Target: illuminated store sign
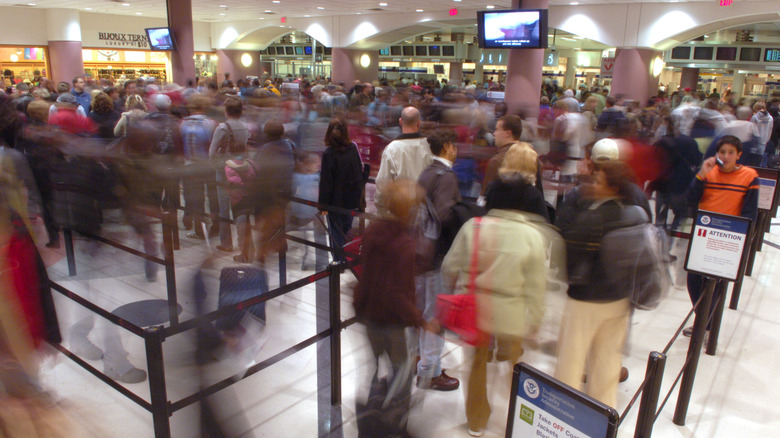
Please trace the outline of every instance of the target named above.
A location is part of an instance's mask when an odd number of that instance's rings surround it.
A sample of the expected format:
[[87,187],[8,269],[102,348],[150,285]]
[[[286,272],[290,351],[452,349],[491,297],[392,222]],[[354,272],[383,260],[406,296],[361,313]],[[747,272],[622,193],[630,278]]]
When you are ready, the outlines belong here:
[[147,35],[138,34],[120,33],[98,32],[98,40],[102,41],[108,46],[143,48],[149,48]]

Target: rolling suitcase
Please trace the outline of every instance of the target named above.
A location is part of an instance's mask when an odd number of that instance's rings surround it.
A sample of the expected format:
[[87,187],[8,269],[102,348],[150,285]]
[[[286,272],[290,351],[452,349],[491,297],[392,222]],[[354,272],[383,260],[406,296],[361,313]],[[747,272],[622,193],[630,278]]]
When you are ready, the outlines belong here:
[[[266,272],[262,269],[255,267],[248,266],[246,267],[229,267],[223,268],[220,274],[219,291],[219,299],[218,303],[220,308],[231,305],[262,295],[268,291],[268,284]],[[266,322],[265,303],[263,302],[251,306],[243,310],[216,320],[216,327],[221,330],[230,330],[237,327],[247,312],[264,323]]]

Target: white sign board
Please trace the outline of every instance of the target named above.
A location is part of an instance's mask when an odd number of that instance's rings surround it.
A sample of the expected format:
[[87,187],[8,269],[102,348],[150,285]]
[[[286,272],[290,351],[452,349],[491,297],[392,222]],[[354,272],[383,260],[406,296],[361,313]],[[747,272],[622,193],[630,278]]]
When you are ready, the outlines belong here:
[[614,69],[615,62],[615,58],[602,58],[601,67],[601,71],[600,75],[603,77],[612,77]]
[[775,195],[775,191],[777,182],[778,181],[764,178],[759,178],[759,191],[758,208],[765,210],[771,210],[773,202]]
[[700,211],[697,216],[692,233],[685,265],[686,270],[713,277],[734,281],[738,278],[745,248],[750,225],[749,219],[704,211]]

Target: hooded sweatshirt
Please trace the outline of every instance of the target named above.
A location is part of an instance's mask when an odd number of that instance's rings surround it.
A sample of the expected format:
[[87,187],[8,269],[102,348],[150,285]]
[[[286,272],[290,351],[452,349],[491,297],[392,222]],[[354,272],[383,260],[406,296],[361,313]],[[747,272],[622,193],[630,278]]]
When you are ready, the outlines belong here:
[[756,127],[758,132],[758,150],[763,153],[767,142],[768,142],[771,136],[773,128],[773,118],[765,109],[756,113],[752,116],[751,121]]

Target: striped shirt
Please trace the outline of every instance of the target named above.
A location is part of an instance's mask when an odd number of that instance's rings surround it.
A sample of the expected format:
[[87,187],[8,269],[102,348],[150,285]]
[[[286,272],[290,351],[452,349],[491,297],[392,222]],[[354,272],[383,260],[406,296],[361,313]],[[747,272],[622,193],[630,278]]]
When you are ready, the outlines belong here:
[[716,166],[707,174],[703,180],[696,179],[693,183],[702,188],[698,206],[700,210],[705,210],[735,216],[741,216],[755,219],[757,211],[757,205],[759,184],[758,175],[755,169],[747,166],[742,166],[730,173],[722,172],[720,168]]

